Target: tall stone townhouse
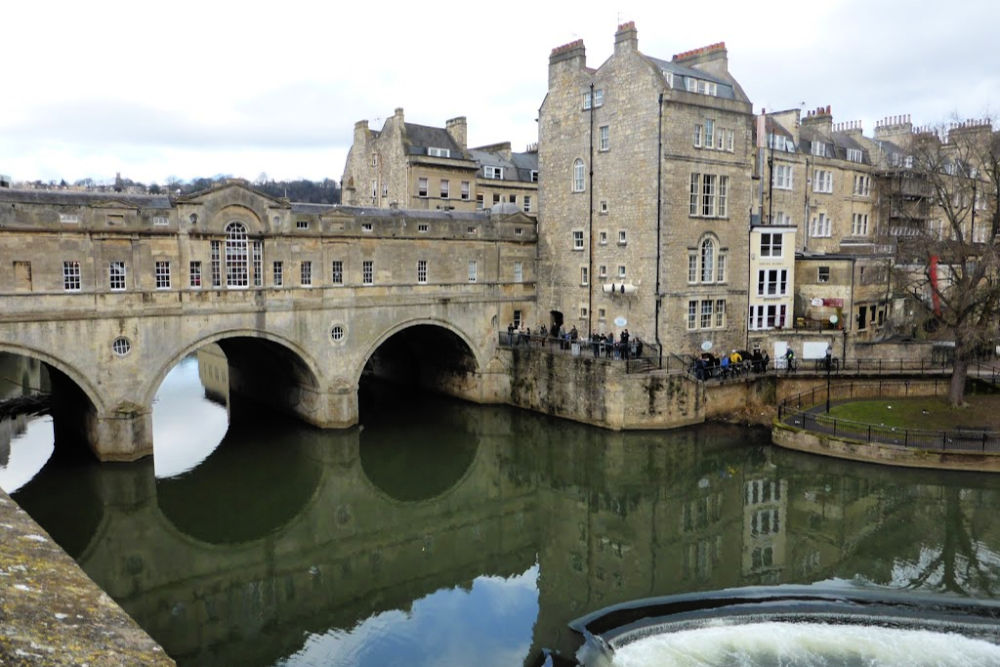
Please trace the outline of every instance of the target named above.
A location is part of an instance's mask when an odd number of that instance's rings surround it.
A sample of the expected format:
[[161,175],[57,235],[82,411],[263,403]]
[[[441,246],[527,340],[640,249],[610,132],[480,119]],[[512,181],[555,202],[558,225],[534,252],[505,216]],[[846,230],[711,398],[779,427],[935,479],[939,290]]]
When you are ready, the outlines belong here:
[[751,281],[751,330],[793,328],[801,332],[825,331],[829,339],[841,342],[839,353],[845,350],[848,343],[878,339],[886,322],[890,291],[891,247],[878,232],[876,172],[871,141],[864,137],[859,121],[834,124],[830,106],[808,112],[803,119],[799,108],[759,115],[757,129],[761,171],[760,220],[762,227],[795,228],[795,268],[787,281],[779,274],[779,286],[795,295],[792,312],[779,308],[773,319],[769,308],[753,301],[761,296],[761,287],[771,291],[770,271],[766,281]]
[[355,124],[353,142],[348,154],[342,181],[343,204],[381,208],[471,211],[506,203],[505,211],[519,210],[533,216],[538,210],[538,151],[513,152],[509,142],[469,149],[467,145],[467,121],[464,116],[447,120],[444,129],[405,122],[403,108],[397,108],[393,116],[386,120],[381,130],[371,130],[366,119]]
[[539,111],[539,309],[549,309],[548,324],[576,328],[582,334],[628,330],[632,336],[664,346],[668,352],[696,353],[703,349],[724,352],[745,346],[747,333],[748,242],[754,165],[753,118],[749,99],[729,71],[726,47],[719,43],[662,60],[639,52],[636,25],[627,22],[616,30],[614,53],[596,69],[587,66],[584,43],[580,40],[554,49],[549,58],[548,91]]

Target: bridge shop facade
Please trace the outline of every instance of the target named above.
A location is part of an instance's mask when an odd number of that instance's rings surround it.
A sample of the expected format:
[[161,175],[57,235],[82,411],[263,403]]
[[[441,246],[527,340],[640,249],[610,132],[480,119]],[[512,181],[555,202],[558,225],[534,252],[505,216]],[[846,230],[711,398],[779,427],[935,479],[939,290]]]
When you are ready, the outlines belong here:
[[83,435],[100,460],[133,460],[152,453],[151,403],[163,378],[177,362],[210,342],[220,344],[230,363],[230,391],[281,409],[319,427],[348,427],[358,422],[357,388],[363,374],[398,377],[474,402],[507,402],[511,385],[505,362],[497,356],[495,332],[513,321],[536,322],[536,222],[521,213],[406,211],[295,203],[266,196],[237,180],[209,190],[178,197],[95,193],[0,190],[0,350],[43,360],[50,369],[57,440],[63,430]]

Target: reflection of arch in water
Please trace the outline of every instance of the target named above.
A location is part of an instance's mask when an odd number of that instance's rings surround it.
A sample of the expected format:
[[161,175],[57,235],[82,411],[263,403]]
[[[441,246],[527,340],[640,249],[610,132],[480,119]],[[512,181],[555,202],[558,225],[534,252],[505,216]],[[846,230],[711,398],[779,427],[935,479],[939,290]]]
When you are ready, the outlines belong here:
[[322,485],[325,467],[316,463],[309,446],[298,444],[300,425],[290,420],[273,418],[248,424],[232,424],[221,444],[206,460],[189,473],[179,477],[157,480],[156,495],[160,512],[179,532],[196,541],[211,544],[234,544],[252,542],[281,531],[310,505]]
[[365,477],[377,494],[402,502],[427,501],[441,497],[459,486],[473,471],[481,449],[478,435],[470,430],[459,428],[441,428],[441,413],[429,417],[418,405],[397,401],[402,406],[400,427],[386,419],[365,428],[361,434],[360,453],[361,467]]

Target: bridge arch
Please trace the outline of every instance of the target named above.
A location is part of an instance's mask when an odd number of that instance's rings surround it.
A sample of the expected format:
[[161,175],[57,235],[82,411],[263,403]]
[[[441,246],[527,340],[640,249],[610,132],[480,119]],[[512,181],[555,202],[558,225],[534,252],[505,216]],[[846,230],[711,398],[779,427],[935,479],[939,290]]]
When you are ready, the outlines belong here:
[[390,339],[408,330],[418,327],[434,327],[446,331],[463,343],[474,364],[475,368],[467,370],[476,371],[483,368],[485,363],[482,353],[469,335],[449,321],[437,318],[413,318],[396,323],[387,329],[367,347],[354,370],[353,377],[355,386],[359,383],[369,362],[378,350],[384,346]]
[[317,370],[319,367],[314,358],[299,345],[284,337],[265,330],[247,329],[228,329],[215,332],[191,342],[170,356],[160,364],[156,374],[152,378],[142,392],[143,405],[151,405],[156,392],[171,369],[186,357],[201,348],[212,343],[218,344],[226,351],[226,341],[234,339],[254,339],[274,344],[290,353],[289,358],[299,367],[294,370],[297,379],[304,380],[311,390],[320,387],[320,375]]
[[106,404],[94,385],[88,377],[73,365],[40,349],[25,345],[8,343],[0,341],[0,352],[7,352],[37,359],[57,370],[68,378],[84,393],[98,412],[105,411]]

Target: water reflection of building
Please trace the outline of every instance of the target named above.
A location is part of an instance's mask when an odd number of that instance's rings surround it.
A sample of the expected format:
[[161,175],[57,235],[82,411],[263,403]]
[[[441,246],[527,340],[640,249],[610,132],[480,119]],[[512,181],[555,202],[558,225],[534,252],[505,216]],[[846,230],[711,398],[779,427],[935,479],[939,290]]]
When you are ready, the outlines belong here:
[[[0,401],[47,391],[48,380],[42,364],[39,360],[19,355],[7,353],[0,353]],[[12,439],[23,433],[27,425],[28,416],[18,415],[13,417],[0,420],[0,467],[6,466],[9,461]]]
[[229,372],[228,359],[220,347],[215,344],[209,344],[196,351],[199,371],[199,378],[204,389],[206,398],[228,408],[229,404]]
[[787,482],[778,477],[773,465],[768,469],[750,471],[744,486],[742,573],[744,577],[755,578],[757,584],[774,584],[780,582],[782,571],[786,563]]

